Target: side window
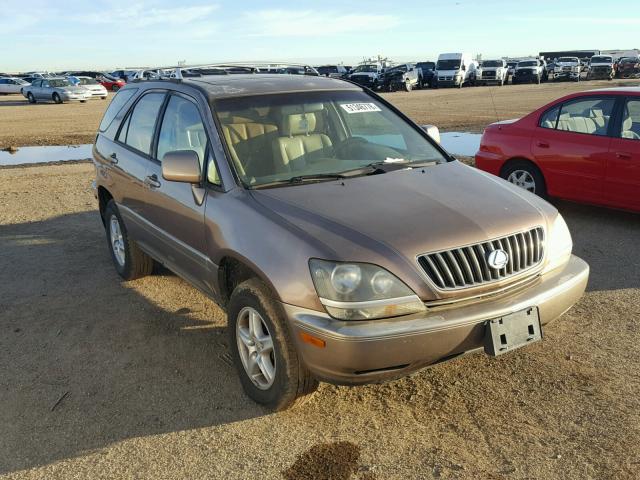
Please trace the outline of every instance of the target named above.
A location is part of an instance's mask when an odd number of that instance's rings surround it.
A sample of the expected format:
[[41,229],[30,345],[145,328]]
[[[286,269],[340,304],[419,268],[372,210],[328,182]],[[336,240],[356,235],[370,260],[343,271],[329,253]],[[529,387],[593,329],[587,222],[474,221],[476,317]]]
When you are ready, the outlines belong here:
[[42,80],[41,85],[44,88],[48,88],[49,86],[49,82],[47,81],[43,81]]
[[[404,137],[396,124],[384,116],[381,111],[368,111],[354,112],[352,107],[348,103],[348,113],[344,114],[343,117],[353,137],[363,138],[369,142],[397,149],[406,150],[407,146]],[[373,104],[363,104],[366,106],[374,105],[370,108],[378,108]]]
[[0,85],[7,84],[9,83],[9,81],[5,79],[0,79]]
[[631,99],[627,101],[623,110],[622,123],[622,127],[620,136],[627,139],[640,140],[640,100],[633,100]]
[[583,99],[568,102],[562,105],[557,124],[556,129],[571,132],[595,135],[607,135],[609,124],[615,103],[615,99],[609,98],[588,97]]
[[143,96],[134,107],[120,133],[118,139],[127,145],[149,156],[150,152],[155,126],[159,111],[165,98],[165,93],[150,93]]
[[207,145],[207,138],[204,125],[196,105],[190,101],[179,96],[173,95],[170,99],[165,112],[159,136],[157,152],[157,158],[161,161],[165,154],[172,151],[183,150],[191,150],[197,153],[202,169]]
[[99,127],[100,131],[104,131],[108,128],[115,117],[122,109],[127,102],[137,91],[137,89],[126,89],[118,91],[112,100],[103,117]]
[[544,113],[540,118],[539,126],[543,128],[555,129],[560,111],[561,105],[558,105],[549,110]]

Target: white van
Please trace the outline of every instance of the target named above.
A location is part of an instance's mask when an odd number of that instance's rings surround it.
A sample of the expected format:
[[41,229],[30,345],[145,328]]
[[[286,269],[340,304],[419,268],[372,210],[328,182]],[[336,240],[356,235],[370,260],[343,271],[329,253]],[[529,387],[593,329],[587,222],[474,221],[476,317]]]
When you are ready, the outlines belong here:
[[478,63],[472,59],[471,54],[465,53],[445,53],[439,55],[436,67],[437,86],[451,86],[460,88],[465,84],[475,84],[479,68]]

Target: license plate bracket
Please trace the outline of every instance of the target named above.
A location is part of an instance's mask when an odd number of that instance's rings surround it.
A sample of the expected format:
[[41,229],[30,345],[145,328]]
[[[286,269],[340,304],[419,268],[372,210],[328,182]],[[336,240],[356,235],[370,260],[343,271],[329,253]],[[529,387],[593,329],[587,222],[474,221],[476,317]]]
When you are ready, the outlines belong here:
[[542,329],[540,324],[539,315],[537,307],[532,307],[498,318],[487,321],[485,336],[485,353],[492,356],[498,356],[509,352],[526,345],[537,342],[542,339]]

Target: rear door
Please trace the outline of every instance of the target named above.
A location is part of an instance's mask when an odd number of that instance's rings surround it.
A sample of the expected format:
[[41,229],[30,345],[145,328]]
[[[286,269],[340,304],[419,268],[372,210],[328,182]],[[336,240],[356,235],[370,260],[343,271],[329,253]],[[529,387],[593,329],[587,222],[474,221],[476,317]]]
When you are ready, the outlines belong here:
[[597,203],[603,203],[603,183],[611,138],[610,133],[613,123],[611,119],[615,104],[615,98],[603,96],[589,96],[575,98],[556,105],[543,113],[532,137],[532,153],[536,161],[543,171],[548,191],[550,195],[578,201]]
[[209,273],[209,260],[206,254],[204,223],[205,199],[206,192],[201,185],[193,185],[186,183],[167,181],[162,177],[162,158],[169,152],[181,150],[191,150],[197,152],[202,172],[209,152],[209,143],[203,119],[204,112],[200,110],[195,100],[189,96],[173,92],[166,103],[163,116],[158,128],[157,139],[153,161],[148,162],[146,174],[147,195],[143,215],[151,223],[154,236],[151,247],[157,258],[161,258],[170,268],[201,288],[208,291],[212,286],[206,283],[211,277]]
[[624,98],[621,110],[621,119],[617,123],[611,143],[609,159],[607,163],[604,189],[606,202],[613,206],[630,209],[640,210],[640,97]]
[[116,141],[111,144],[111,149],[104,150],[103,154],[110,164],[109,173],[113,179],[112,183],[118,190],[114,196],[121,199],[118,205],[128,230],[144,249],[146,244],[152,238],[148,224],[144,217],[144,207],[147,191],[145,181],[146,174],[149,164],[152,160],[152,147],[157,121],[166,97],[166,90],[154,90],[142,94],[130,110],[122,123],[116,136]]

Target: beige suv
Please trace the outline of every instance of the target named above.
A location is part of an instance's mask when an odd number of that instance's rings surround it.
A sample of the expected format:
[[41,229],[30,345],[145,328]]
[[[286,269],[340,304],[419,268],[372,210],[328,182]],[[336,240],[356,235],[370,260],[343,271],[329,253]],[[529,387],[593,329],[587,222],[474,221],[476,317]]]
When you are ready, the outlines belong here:
[[542,339],[542,326],[560,316],[582,296],[588,277],[588,264],[571,254],[572,240],[564,220],[553,205],[502,180],[458,162],[420,128],[382,98],[356,84],[329,78],[287,75],[243,74],[133,83],[120,90],[104,115],[94,147],[97,198],[114,266],[127,281],[151,273],[155,261],[176,272],[227,310],[231,351],[243,386],[250,398],[275,409],[286,408],[315,390],[319,380],[340,384],[357,384],[394,379],[434,363],[479,350],[495,356]]

